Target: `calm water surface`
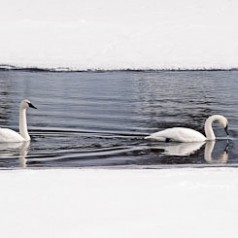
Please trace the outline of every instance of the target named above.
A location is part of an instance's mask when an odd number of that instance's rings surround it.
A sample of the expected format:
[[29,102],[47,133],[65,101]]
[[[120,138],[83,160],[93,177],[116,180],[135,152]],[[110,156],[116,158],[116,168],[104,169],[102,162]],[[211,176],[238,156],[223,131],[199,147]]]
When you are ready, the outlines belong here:
[[[93,167],[128,168],[154,168],[195,166],[238,166],[238,160],[238,71],[193,71],[173,72],[169,71],[155,72],[81,72],[65,73],[10,71],[0,71],[0,126],[18,130],[18,110],[20,101],[27,96],[39,110],[29,109],[27,115],[29,132],[32,138],[31,144],[0,144],[0,168],[41,167]],[[169,127],[183,126],[195,129],[203,133],[203,126],[206,118],[213,114],[222,114],[228,118],[230,136],[227,141],[224,131],[215,124],[215,132],[219,138],[215,143],[166,143],[146,141],[142,138],[150,133]]]

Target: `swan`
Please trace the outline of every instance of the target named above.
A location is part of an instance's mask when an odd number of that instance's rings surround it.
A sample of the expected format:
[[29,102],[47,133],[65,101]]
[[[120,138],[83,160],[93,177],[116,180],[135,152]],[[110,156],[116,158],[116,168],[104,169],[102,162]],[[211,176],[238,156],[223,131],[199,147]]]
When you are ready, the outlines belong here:
[[19,116],[19,129],[20,133],[18,133],[13,130],[6,128],[0,128],[0,143],[6,142],[4,143],[15,142],[19,142],[30,141],[30,136],[29,136],[27,128],[26,113],[27,108],[31,107],[32,108],[37,109],[36,107],[32,105],[30,101],[26,99],[25,99],[20,102]]
[[228,135],[228,121],[224,116],[220,115],[213,115],[209,117],[208,117],[205,123],[204,130],[205,128],[205,136],[199,132],[189,128],[178,127],[170,128],[157,132],[153,133],[145,138],[146,139],[151,139],[159,141],[163,141],[167,142],[171,141],[182,142],[200,142],[214,140],[216,139],[212,126],[212,125],[214,121],[218,121],[219,123],[224,129],[227,135]]

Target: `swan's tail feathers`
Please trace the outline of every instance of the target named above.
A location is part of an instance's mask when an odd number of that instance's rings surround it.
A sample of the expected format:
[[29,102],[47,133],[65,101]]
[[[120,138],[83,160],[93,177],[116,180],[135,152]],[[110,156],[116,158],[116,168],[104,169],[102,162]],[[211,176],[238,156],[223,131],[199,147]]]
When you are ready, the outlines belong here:
[[144,139],[149,140],[160,141],[167,142],[167,138],[163,137],[156,136],[152,134],[153,135],[151,135],[144,137]]
[[145,137],[143,138],[147,140],[154,139],[154,136],[153,135],[150,135]]

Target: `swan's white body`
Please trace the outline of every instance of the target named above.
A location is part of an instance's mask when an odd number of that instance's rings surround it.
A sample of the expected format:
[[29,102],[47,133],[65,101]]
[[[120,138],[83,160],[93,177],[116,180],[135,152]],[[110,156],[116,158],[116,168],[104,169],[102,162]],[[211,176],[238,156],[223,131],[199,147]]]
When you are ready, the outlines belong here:
[[219,115],[215,115],[211,116],[206,120],[204,128],[205,130],[206,137],[202,134],[199,132],[189,128],[178,127],[170,128],[154,133],[144,138],[147,139],[151,139],[159,141],[167,141],[188,142],[202,142],[208,140],[215,140],[216,138],[213,130],[212,125],[214,121],[218,121],[225,130],[227,132],[228,123],[227,119],[223,116]]
[[30,141],[30,137],[28,133],[26,117],[26,109],[30,107],[35,108],[30,102],[30,101],[26,99],[22,101],[20,105],[19,116],[19,129],[20,133],[18,133],[10,129],[6,128],[0,128],[0,143],[22,142],[26,141]]
[[8,143],[11,142],[21,142],[31,140],[28,138],[24,138],[18,133],[10,129],[6,128],[0,128],[0,142],[4,142]]

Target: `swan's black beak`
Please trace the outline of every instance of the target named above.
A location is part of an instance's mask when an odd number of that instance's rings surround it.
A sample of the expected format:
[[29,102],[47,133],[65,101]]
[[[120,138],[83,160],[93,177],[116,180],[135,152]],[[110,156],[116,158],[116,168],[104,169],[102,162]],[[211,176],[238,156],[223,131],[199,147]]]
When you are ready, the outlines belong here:
[[228,131],[228,123],[224,129],[228,137],[229,134]]
[[34,104],[28,103],[28,104],[30,108],[38,109],[33,105]]

